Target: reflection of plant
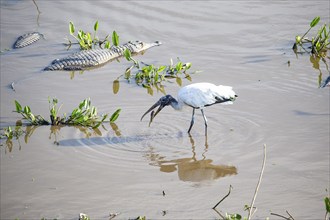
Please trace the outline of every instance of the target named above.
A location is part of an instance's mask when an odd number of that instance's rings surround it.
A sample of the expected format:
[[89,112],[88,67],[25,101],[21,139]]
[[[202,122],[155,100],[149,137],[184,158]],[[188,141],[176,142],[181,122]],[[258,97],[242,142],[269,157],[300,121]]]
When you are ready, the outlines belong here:
[[[58,99],[54,98],[51,103],[50,99],[49,102],[53,106],[50,106],[50,114],[51,122],[47,121],[43,117],[39,115],[35,116],[31,111],[29,106],[22,107],[19,102],[15,100],[16,112],[22,114],[23,118],[30,122],[33,125],[77,125],[95,128],[99,127],[107,118],[108,114],[103,115],[99,116],[96,107],[91,106],[91,102],[89,98],[84,100],[79,104],[78,108],[75,108],[69,116],[64,115],[62,118],[58,116],[58,112],[61,107],[57,108]],[[110,117],[110,122],[114,122],[119,116],[121,109],[117,109]]]
[[[316,16],[312,21],[311,20],[310,27],[303,36],[296,36],[296,39],[292,49],[296,52],[297,52],[298,46],[304,50],[306,52],[312,52],[310,53],[315,54],[318,56],[325,56],[325,53],[321,53],[324,52],[328,49],[329,41],[329,35],[330,29],[328,24],[328,28],[326,24],[325,24],[320,27],[317,33],[312,39],[308,39],[308,37],[305,37],[313,27],[314,27],[318,24],[320,20],[320,16]],[[310,51],[307,51],[305,47],[303,46],[308,43]]]
[[14,137],[19,143],[20,148],[21,146],[19,141],[19,137],[23,135],[24,133],[24,132],[21,127],[22,126],[15,126],[15,127],[14,131],[10,126],[4,129],[3,128],[3,133],[0,134],[0,138],[2,139],[5,138],[6,140],[6,145],[10,153],[12,150],[13,145],[12,141]]
[[[80,46],[80,49],[85,50],[91,49],[96,47],[94,46],[98,45],[101,48],[105,48],[109,49],[111,45],[110,46],[110,41],[108,40],[109,36],[108,34],[101,42],[99,39],[96,35],[99,25],[98,21],[96,21],[94,25],[94,31],[93,38],[91,33],[80,30],[78,31],[77,35],[78,36],[74,35],[75,31],[75,27],[72,21],[69,24],[69,29],[70,35],[74,37],[77,41]],[[112,41],[113,45],[118,46],[119,44],[119,37],[115,31],[113,31],[112,36]],[[72,44],[72,43],[68,38],[69,43],[69,45],[68,43],[69,49]]]

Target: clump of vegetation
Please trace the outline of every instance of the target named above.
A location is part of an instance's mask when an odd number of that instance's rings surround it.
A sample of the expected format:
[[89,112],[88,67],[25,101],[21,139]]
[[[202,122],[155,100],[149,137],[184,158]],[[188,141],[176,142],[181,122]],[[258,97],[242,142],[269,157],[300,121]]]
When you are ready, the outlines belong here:
[[190,75],[196,72],[188,73],[187,71],[191,68],[192,64],[188,62],[184,63],[178,58],[177,63],[173,63],[172,58],[169,65],[164,65],[156,66],[152,64],[147,64],[143,62],[140,62],[132,58],[131,52],[127,48],[124,52],[125,57],[128,61],[132,61],[133,64],[125,70],[125,73],[117,78],[113,83],[113,92],[116,94],[119,90],[119,78],[123,77],[130,83],[133,79],[136,84],[145,88],[148,89],[148,93],[152,95],[152,87],[153,87],[165,94],[164,87],[161,82],[168,81],[171,79],[176,79],[176,83],[180,86],[182,85],[182,78],[185,78],[191,81],[191,77]]
[[325,203],[326,210],[325,219],[329,219],[327,218],[330,214],[330,197],[325,197],[324,201]]
[[[94,32],[92,35],[90,32],[86,32],[82,30],[79,30],[75,36],[75,27],[73,23],[74,22],[69,22],[69,32],[72,37],[76,40],[79,45],[81,50],[87,50],[92,49],[97,47],[95,46],[99,46],[99,48],[105,48],[109,49],[111,46],[111,44],[109,40],[110,34],[109,34],[102,40],[99,39],[96,34],[98,30],[99,26],[99,22],[97,20],[94,25]],[[116,32],[117,31],[113,31],[112,36],[112,41],[113,45],[118,46],[119,44],[119,37]],[[69,43],[66,45],[70,46],[67,48],[69,49],[73,43],[68,39]]]
[[[318,29],[317,34],[310,39],[306,36],[312,28],[313,28],[318,24],[320,20],[320,16],[316,16],[310,23],[310,27],[306,32],[306,33],[301,36],[300,35],[296,36],[294,46],[293,44],[293,49],[296,53],[298,52],[298,48],[300,48],[305,52],[314,54],[318,56],[324,57],[325,55],[324,51],[325,53],[329,48],[329,36],[330,30],[329,25],[325,24],[324,24]],[[307,44],[307,48],[306,50],[306,46]]]
[[[145,87],[149,87],[160,83],[168,78],[180,78],[179,75],[182,74],[187,78],[191,77],[187,72],[191,67],[192,63],[184,63],[179,60],[176,64],[173,64],[172,58],[169,65],[154,66],[153,64],[146,64],[142,62],[140,63],[132,58],[130,51],[127,48],[124,53],[125,58],[129,61],[133,61],[133,65],[126,69],[125,73],[125,77],[129,82],[133,77],[137,84]],[[136,72],[132,75],[132,69],[136,68]]]
[[[76,125],[90,127],[94,129],[98,127],[108,118],[108,114],[106,114],[99,116],[97,110],[97,108],[91,105],[90,98],[83,100],[78,106],[78,107],[73,110],[69,116],[64,115],[63,117],[59,117],[58,113],[61,107],[57,107],[58,101],[55,97],[51,101],[49,98],[50,112],[50,121],[45,120],[42,116],[33,114],[29,106],[22,107],[20,103],[15,99],[16,112],[22,115],[24,119],[28,121],[32,125]],[[116,121],[119,116],[121,109],[117,109],[111,116],[109,119],[111,123],[112,122]]]

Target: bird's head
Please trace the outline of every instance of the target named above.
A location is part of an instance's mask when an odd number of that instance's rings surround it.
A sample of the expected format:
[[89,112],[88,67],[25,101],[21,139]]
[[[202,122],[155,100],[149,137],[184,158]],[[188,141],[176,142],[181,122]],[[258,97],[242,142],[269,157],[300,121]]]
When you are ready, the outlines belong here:
[[[171,95],[168,95],[161,97],[159,100],[146,111],[141,118],[141,122],[143,118],[143,117],[150,112],[151,112],[151,116],[149,124],[149,127],[151,123],[157,114],[166,106],[171,105],[172,102],[175,101],[176,101]],[[154,110],[154,109],[159,106],[159,107],[155,113]]]

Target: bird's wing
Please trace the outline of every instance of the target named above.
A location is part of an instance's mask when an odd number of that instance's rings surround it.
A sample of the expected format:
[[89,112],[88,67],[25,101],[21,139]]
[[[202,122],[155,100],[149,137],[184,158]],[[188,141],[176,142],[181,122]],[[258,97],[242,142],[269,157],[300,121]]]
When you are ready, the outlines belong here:
[[180,101],[184,103],[189,106],[196,108],[200,108],[218,103],[228,104],[232,104],[231,100],[235,98],[235,93],[230,86],[218,86],[208,83],[195,83],[197,84],[192,84],[189,86],[184,87],[179,91],[178,96],[179,101]]

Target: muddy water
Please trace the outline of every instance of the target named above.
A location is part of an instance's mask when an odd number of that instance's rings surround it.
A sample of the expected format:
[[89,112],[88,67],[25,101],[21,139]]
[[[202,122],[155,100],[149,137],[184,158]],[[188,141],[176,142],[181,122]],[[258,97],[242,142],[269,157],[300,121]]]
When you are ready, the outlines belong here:
[[[234,186],[231,194],[218,208],[221,212],[238,213],[247,216],[243,206],[250,203],[256,186],[263,158],[263,144],[267,145],[267,160],[264,174],[255,205],[258,209],[254,217],[263,219],[270,216],[271,212],[282,214],[287,210],[297,219],[319,219],[324,217],[325,211],[323,200],[329,189],[329,88],[319,89],[318,83],[320,71],[324,79],[329,73],[322,61],[317,69],[313,68],[309,55],[295,55],[291,49],[295,35],[303,34],[312,18],[319,14],[323,22],[329,21],[329,1],[270,1],[266,3],[259,1],[175,1],[131,1],[127,2],[111,1],[37,1],[40,15],[32,1],[1,1],[1,50],[11,47],[19,35],[32,31],[38,31],[44,34],[45,38],[28,47],[17,50],[11,50],[1,54],[1,128],[14,125],[19,116],[11,111],[15,108],[12,100],[19,100],[22,105],[28,105],[37,113],[48,117],[48,97],[56,97],[63,106],[61,112],[70,112],[82,100],[89,97],[100,113],[113,112],[118,108],[123,109],[115,125],[104,124],[107,130],[100,129],[101,133],[70,127],[57,128],[48,126],[34,128],[30,136],[13,142],[12,148],[1,145],[1,219],[38,219],[43,218],[76,219],[80,212],[86,213],[93,219],[107,219],[110,213],[120,212],[120,218],[127,219],[143,215],[153,219],[213,219],[220,216],[211,208],[228,192],[229,185]],[[204,136],[204,125],[200,112],[196,112],[196,121],[190,138],[186,132],[190,123],[191,109],[177,112],[169,108],[164,109],[149,128],[147,120],[140,122],[141,115],[163,94],[154,90],[152,95],[133,83],[129,84],[121,77],[119,92],[114,95],[112,82],[120,76],[129,65],[124,59],[107,64],[101,68],[72,75],[68,72],[45,72],[41,70],[54,59],[59,58],[78,50],[76,46],[67,51],[62,44],[68,36],[68,22],[72,20],[78,29],[91,30],[96,19],[100,24],[98,36],[102,37],[116,29],[122,43],[129,40],[162,41],[163,45],[149,50],[135,59],[158,65],[169,64],[170,58],[192,63],[192,71],[201,70],[192,76],[192,82],[209,82],[233,86],[239,97],[234,105],[214,106],[206,109],[209,125],[208,140]],[[174,95],[180,87],[175,83],[164,83],[166,92]],[[182,80],[183,85],[191,83],[187,80]],[[9,85],[14,82],[15,92]]]

